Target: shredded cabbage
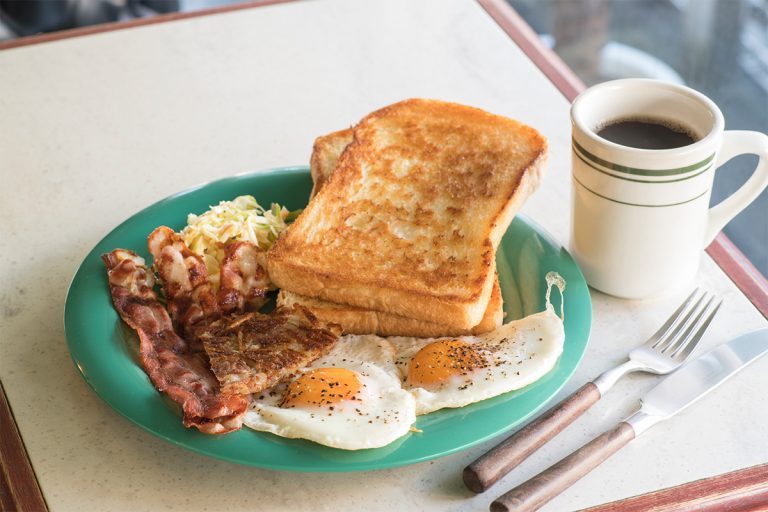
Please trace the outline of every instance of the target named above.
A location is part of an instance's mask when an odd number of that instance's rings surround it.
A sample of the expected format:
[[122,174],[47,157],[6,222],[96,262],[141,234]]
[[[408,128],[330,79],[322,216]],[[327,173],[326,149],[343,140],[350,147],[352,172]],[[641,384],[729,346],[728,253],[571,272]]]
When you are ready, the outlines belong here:
[[265,251],[269,249],[289,223],[297,217],[300,210],[291,212],[286,208],[274,203],[269,210],[265,210],[252,195],[242,195],[231,201],[221,201],[217,206],[211,206],[208,211],[200,215],[189,213],[187,220],[187,226],[182,230],[181,235],[184,241],[191,250],[203,257],[211,281],[217,290],[219,286],[219,271],[221,262],[224,256],[224,245],[232,241],[248,241]]

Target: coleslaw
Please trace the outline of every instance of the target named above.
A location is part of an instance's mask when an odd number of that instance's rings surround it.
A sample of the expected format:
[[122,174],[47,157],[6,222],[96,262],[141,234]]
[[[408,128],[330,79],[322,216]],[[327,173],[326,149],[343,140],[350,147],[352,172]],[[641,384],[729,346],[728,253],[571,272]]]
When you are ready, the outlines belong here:
[[219,286],[219,270],[224,254],[224,245],[233,241],[249,241],[265,252],[273,245],[282,231],[297,217],[301,210],[292,211],[274,202],[267,211],[250,195],[242,195],[230,201],[222,201],[201,215],[190,213],[187,219],[187,225],[180,233],[184,241],[191,250],[202,256],[208,271],[209,278],[217,290]]

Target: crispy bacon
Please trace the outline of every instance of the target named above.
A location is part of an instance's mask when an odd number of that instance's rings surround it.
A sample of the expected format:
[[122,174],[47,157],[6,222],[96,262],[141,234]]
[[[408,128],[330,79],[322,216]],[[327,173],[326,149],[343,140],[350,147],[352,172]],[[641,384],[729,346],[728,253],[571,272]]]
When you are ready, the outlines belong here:
[[241,242],[232,242],[224,247],[225,255],[220,268],[220,289],[218,298],[221,311],[225,314],[259,310],[267,301],[267,294],[269,287],[269,279],[265,269],[265,252],[249,242],[239,241]]
[[189,249],[179,235],[166,226],[159,226],[148,236],[148,248],[154,259],[153,267],[160,277],[168,303],[168,309],[179,332],[188,333],[195,324],[214,320],[221,316],[216,294],[209,280],[205,263],[201,257]]
[[210,369],[203,353],[191,349],[190,344],[175,333],[170,317],[153,290],[154,280],[143,259],[131,251],[118,249],[101,256],[108,270],[109,286],[115,308],[123,320],[138,333],[140,341],[140,355],[141,363],[155,387],[182,406],[184,426],[195,427],[205,434],[220,434],[238,430],[241,426],[248,402],[244,396],[221,393],[218,381]]

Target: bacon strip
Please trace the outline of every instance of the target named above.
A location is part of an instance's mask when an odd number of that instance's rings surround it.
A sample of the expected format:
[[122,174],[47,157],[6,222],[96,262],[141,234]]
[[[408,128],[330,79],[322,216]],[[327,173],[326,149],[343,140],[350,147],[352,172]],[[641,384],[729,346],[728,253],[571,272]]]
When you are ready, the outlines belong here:
[[258,311],[267,301],[267,294],[270,282],[265,267],[265,252],[249,242],[240,241],[227,244],[224,249],[225,253],[220,270],[220,289],[218,299],[220,308],[224,314],[241,313],[247,311]]
[[188,333],[195,324],[214,320],[221,316],[217,298],[212,285],[209,281],[206,267],[202,258],[188,248],[180,236],[166,226],[159,226],[148,236],[148,248],[154,259],[154,267],[162,281],[164,292],[168,301],[168,310],[180,333]]
[[123,320],[138,333],[140,340],[140,359],[145,371],[156,388],[181,405],[183,412],[183,422],[186,427],[194,427],[204,433],[221,434],[237,430],[241,427],[248,402],[244,396],[238,395],[222,394],[217,380],[209,368],[204,353],[192,350],[189,344],[175,333],[170,317],[153,290],[154,280],[143,259],[131,251],[118,249],[102,256],[108,271],[109,286],[115,308]]

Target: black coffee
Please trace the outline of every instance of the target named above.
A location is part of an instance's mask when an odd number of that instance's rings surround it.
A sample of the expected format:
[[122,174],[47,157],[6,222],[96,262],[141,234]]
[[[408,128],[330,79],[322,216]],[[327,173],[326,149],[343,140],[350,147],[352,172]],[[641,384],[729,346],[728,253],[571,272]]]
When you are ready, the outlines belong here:
[[667,123],[661,124],[653,122],[633,120],[621,120],[608,125],[600,129],[596,134],[602,138],[620,145],[636,148],[658,150],[677,148],[693,144],[697,140],[687,129]]

